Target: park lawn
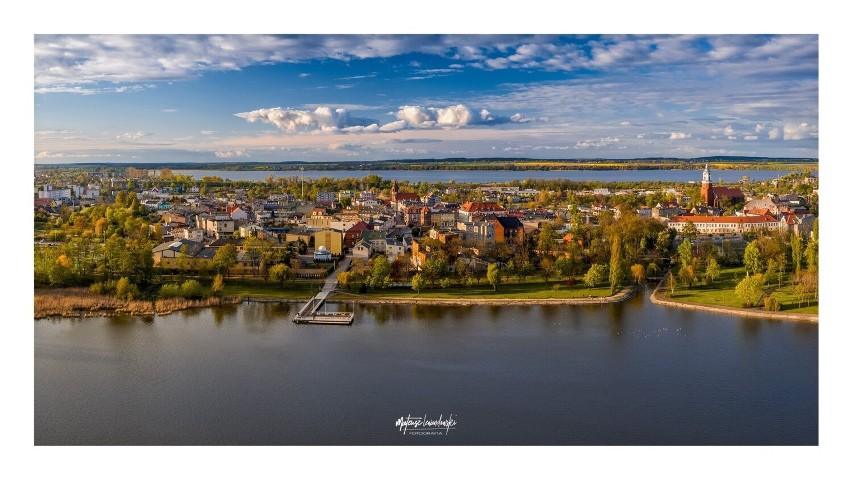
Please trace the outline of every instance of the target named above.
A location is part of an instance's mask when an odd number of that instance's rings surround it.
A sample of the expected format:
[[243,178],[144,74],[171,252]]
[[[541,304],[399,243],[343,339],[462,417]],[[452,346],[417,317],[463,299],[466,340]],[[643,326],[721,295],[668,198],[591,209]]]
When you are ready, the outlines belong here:
[[277,283],[269,281],[241,279],[239,280],[230,280],[226,279],[223,294],[225,296],[277,299],[309,299],[318,292],[323,283],[312,281],[289,281],[285,283],[283,288]]
[[811,298],[809,306],[806,301],[802,301],[800,307],[800,296],[796,291],[796,287],[793,285],[785,285],[781,288],[775,290],[774,294],[781,303],[781,311],[785,312],[818,314],[818,301],[814,300],[813,295],[807,295]]
[[570,299],[596,297],[605,297],[610,295],[610,288],[606,286],[594,288],[589,288],[581,284],[570,287],[564,284],[559,284],[559,289],[553,289],[556,283],[552,282],[546,285],[542,282],[529,282],[498,285],[496,293],[491,285],[485,284],[469,287],[463,287],[455,284],[445,289],[439,287],[422,289],[419,294],[410,288],[371,289],[361,296],[378,299],[410,298],[419,299],[514,299],[520,300],[529,299]]
[[[688,289],[678,285],[673,296],[667,289],[664,297],[681,302],[738,308],[742,308],[742,303],[735,293],[736,284],[745,276],[745,267],[725,268],[721,270],[720,277],[711,285],[696,285]],[[818,304],[812,300],[809,307],[803,302],[799,308],[799,297],[795,291],[795,286],[787,284],[775,292],[782,304],[782,312],[818,314]],[[784,278],[788,280],[791,274],[786,273]],[[766,285],[767,289],[772,285]],[[749,309],[760,309],[761,307]]]

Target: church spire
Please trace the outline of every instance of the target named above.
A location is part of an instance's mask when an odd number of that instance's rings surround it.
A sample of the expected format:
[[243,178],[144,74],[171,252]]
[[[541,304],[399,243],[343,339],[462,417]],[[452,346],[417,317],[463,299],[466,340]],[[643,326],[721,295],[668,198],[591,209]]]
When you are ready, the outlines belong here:
[[711,183],[711,177],[709,169],[709,164],[705,163],[705,168],[703,172],[702,183]]

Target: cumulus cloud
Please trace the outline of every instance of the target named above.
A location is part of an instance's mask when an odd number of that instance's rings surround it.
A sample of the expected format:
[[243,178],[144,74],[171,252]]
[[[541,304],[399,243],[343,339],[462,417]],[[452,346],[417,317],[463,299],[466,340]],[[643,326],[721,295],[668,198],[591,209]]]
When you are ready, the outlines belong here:
[[463,104],[443,108],[433,107],[424,107],[407,105],[399,108],[395,116],[400,121],[404,121],[407,126],[414,128],[464,127],[475,125],[493,125],[509,123],[526,123],[534,120],[517,113],[509,117],[494,115],[486,109],[482,109],[478,113]]
[[761,133],[766,127],[766,125],[764,124],[756,124],[755,127],[755,132],[757,133]]
[[728,125],[723,131],[724,135],[729,136],[734,136],[736,133],[735,129],[730,125]]
[[788,124],[784,125],[783,136],[783,140],[802,140],[818,138],[818,130],[817,125],[812,125],[808,123],[801,123],[799,124]]
[[749,141],[754,141],[758,139],[758,136],[754,135],[746,135],[745,137],[744,135],[744,140]]
[[691,134],[686,133],[682,132],[672,132],[669,137],[670,140],[678,140],[687,139],[691,138]]
[[241,158],[245,157],[246,158],[252,156],[246,152],[245,149],[233,149],[229,150],[222,150],[214,152],[217,158]]
[[312,111],[277,108],[255,110],[250,112],[237,113],[234,115],[251,122],[260,122],[273,124],[282,131],[293,133],[314,131],[333,133],[391,133],[409,129],[425,129],[456,128],[474,126],[486,126],[512,123],[521,124],[536,120],[518,113],[508,117],[493,114],[485,108],[477,112],[462,104],[442,108],[438,107],[402,106],[395,112],[389,113],[397,119],[381,125],[376,120],[351,116],[347,109],[322,106]]
[[781,133],[779,129],[780,128],[772,128],[768,133],[768,138],[771,140],[776,140],[780,138],[781,137]]
[[351,116],[347,110],[341,108],[333,109],[329,107],[319,107],[312,111],[277,108],[261,109],[248,112],[236,113],[235,116],[242,118],[251,123],[259,122],[272,124],[281,130],[290,133],[305,131],[335,132],[354,127],[366,127],[375,124],[378,131],[377,121],[369,119]]

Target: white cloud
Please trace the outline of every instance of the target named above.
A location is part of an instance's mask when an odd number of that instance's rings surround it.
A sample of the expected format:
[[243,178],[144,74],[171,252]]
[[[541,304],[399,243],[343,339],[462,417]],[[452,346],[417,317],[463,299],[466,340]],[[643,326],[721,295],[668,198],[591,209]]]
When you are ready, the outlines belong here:
[[744,140],[749,141],[753,141],[758,140],[758,136],[754,135],[746,135],[745,137],[744,135]]
[[161,112],[166,113],[171,113],[179,111],[177,110],[179,109],[168,108],[170,109],[165,109],[161,110]]
[[365,127],[378,123],[374,120],[354,117],[349,114],[348,110],[340,108],[335,109],[325,106],[319,107],[312,111],[276,108],[254,110],[249,112],[238,113],[234,115],[252,123],[256,122],[269,123],[274,125],[281,130],[290,133],[305,131],[312,131],[333,132],[352,127]]
[[728,125],[723,131],[724,135],[729,136],[729,137],[735,135],[736,133],[735,129],[730,125]]
[[299,72],[298,77],[303,78],[311,77],[309,73],[300,73]]
[[144,137],[150,135],[142,131],[137,131],[135,132],[128,132],[120,134],[116,137],[119,141],[124,142],[132,142],[140,139]]
[[755,132],[757,133],[761,133],[766,127],[766,125],[764,124],[756,124],[755,127]]
[[772,128],[768,133],[768,138],[771,140],[776,140],[780,138],[781,136],[781,131],[777,128]]
[[620,139],[617,137],[608,137],[604,138],[601,138],[597,140],[585,140],[577,142],[574,148],[577,149],[601,148],[615,144],[619,143]]
[[477,112],[462,104],[444,108],[412,106],[402,106],[395,112],[390,112],[397,120],[381,125],[374,119],[352,117],[347,109],[322,106],[312,111],[276,108],[255,110],[250,112],[237,113],[234,115],[251,122],[260,122],[273,124],[281,130],[290,133],[307,132],[348,133],[390,133],[410,129],[456,128],[472,126],[484,126],[514,123],[526,123],[536,120],[517,113],[509,117],[494,115],[485,108]]
[[802,123],[798,124],[785,124],[783,136],[784,140],[801,140],[818,138],[818,130],[817,125],[811,125],[807,123]]
[[250,157],[251,155],[247,153],[244,149],[233,149],[229,150],[222,150],[214,152],[217,158],[237,158]]
[[202,130],[201,129],[200,134],[206,136],[212,135],[216,133],[216,131],[210,130]]
[[672,132],[669,137],[670,140],[678,140],[687,139],[691,138],[692,135],[687,133],[681,132]]
[[629,126],[631,123],[628,121],[623,121],[618,124],[621,126]]

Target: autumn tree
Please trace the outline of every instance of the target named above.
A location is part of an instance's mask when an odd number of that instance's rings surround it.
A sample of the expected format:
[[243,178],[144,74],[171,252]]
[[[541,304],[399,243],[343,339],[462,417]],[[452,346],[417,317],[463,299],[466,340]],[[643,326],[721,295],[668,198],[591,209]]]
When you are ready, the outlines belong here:
[[420,273],[413,275],[411,282],[412,288],[419,294],[421,290],[425,285],[425,281]]
[[488,265],[487,272],[486,276],[488,281],[493,287],[494,291],[497,291],[497,287],[501,282],[501,273],[499,268],[496,263],[492,263]]
[[631,274],[635,281],[637,285],[643,283],[645,280],[646,271],[644,266],[640,263],[635,263],[630,268]]

